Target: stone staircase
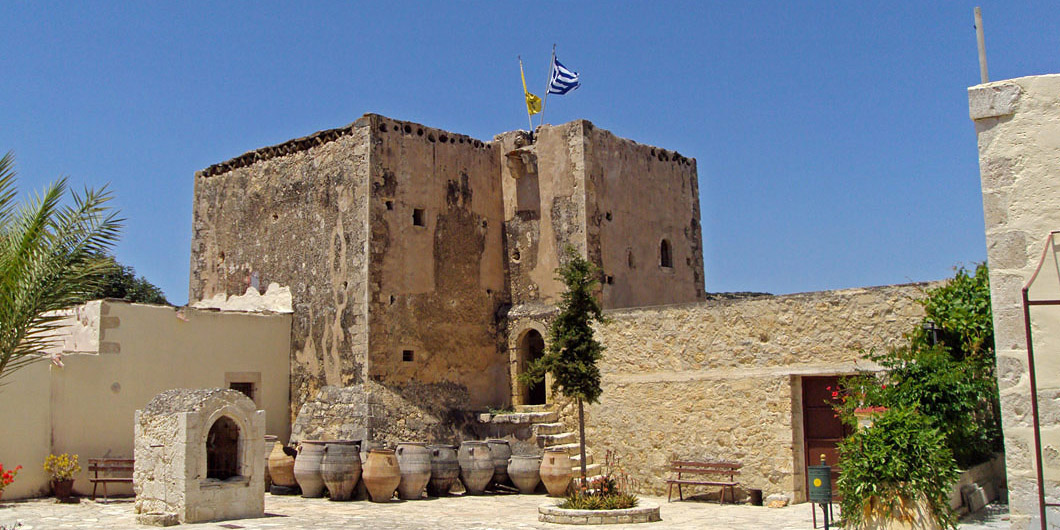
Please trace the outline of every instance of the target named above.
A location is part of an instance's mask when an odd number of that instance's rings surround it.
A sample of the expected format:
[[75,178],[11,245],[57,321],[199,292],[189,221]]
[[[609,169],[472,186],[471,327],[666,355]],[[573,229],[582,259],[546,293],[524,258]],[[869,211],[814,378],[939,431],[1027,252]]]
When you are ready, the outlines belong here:
[[[495,415],[484,414],[480,419],[495,425],[503,425],[508,424],[512,427],[529,427],[531,435],[527,442],[536,445],[539,451],[549,448],[565,448],[572,459],[572,471],[574,477],[580,477],[581,472],[580,451],[577,433],[567,431],[563,423],[558,421],[558,412],[550,405],[521,405],[515,407],[515,412]],[[586,446],[586,469],[587,477],[591,478],[602,473],[601,464],[595,463],[590,447]]]

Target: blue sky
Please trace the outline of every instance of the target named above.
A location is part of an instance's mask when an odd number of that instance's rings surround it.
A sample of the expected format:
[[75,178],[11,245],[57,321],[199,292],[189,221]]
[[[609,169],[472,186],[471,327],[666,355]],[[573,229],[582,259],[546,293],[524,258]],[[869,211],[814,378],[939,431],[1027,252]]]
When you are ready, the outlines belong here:
[[[753,290],[781,293],[938,279],[950,276],[952,267],[986,259],[975,134],[968,116],[966,88],[979,80],[972,2],[593,2],[315,2],[307,6],[283,2],[15,2],[0,3],[0,151],[15,151],[21,191],[35,191],[63,174],[77,187],[110,184],[127,225],[116,255],[162,288],[175,304],[187,300],[193,174],[197,170],[256,148],[351,122],[369,111],[487,139],[500,132],[527,126],[516,57],[522,54],[531,90],[541,94],[553,43],[565,65],[581,73],[583,86],[566,97],[549,97],[545,121],[556,124],[583,117],[619,135],[678,151],[699,161],[706,288],[711,291]],[[1060,71],[1060,10],[1054,2],[977,2],[983,6],[991,80]]]

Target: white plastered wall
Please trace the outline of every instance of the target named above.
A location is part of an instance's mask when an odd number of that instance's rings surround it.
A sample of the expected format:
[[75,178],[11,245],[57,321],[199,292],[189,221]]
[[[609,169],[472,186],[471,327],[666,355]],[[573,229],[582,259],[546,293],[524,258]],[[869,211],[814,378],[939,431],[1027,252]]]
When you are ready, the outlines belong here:
[[[85,471],[89,457],[133,458],[133,413],[160,392],[173,388],[226,388],[226,374],[260,374],[257,407],[266,411],[266,432],[286,440],[289,435],[288,411],[291,314],[230,312],[134,304],[118,301],[91,302],[69,318],[64,344],[63,369],[43,361],[12,374],[9,385],[0,388],[0,425],[21,435],[0,437],[0,462],[6,467],[21,464],[24,470],[4,492],[4,499],[32,496],[47,490],[47,477],[40,468],[48,453],[78,453]],[[75,492],[91,493],[87,470],[75,477]],[[109,492],[131,494],[131,487],[110,485]]]

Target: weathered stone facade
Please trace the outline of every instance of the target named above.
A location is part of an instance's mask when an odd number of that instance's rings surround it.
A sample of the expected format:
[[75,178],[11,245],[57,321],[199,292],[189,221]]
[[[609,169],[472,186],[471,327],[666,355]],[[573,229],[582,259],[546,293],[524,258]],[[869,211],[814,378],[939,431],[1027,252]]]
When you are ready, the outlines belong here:
[[740,480],[744,489],[762,489],[765,494],[784,493],[801,503],[805,498],[801,379],[806,376],[843,375],[879,368],[863,358],[868,351],[881,351],[901,343],[903,334],[917,326],[924,313],[917,301],[929,284],[910,284],[660,307],[607,311],[609,323],[598,327],[598,337],[607,349],[601,366],[604,388],[600,402],[588,408],[587,441],[598,456],[611,449],[621,454],[626,469],[640,481],[641,490],[657,494],[665,493],[668,461],[674,456],[695,460],[730,460],[743,464]]
[[[1045,75],[994,82],[968,88],[970,112],[977,133],[988,260],[995,333],[997,369],[1005,443],[1012,528],[1042,528],[1039,512],[1022,289],[1030,280],[1042,256],[1051,231],[1060,230],[1060,108],[1060,75]],[[1056,457],[1060,448],[1060,379],[1060,308],[1053,306],[1034,306],[1031,311],[1041,423],[1046,501],[1055,503],[1060,493],[1060,458]],[[1044,255],[1047,261],[1031,291],[1031,299],[1060,299],[1060,286],[1057,282],[1056,248],[1049,248]],[[1053,507],[1047,513],[1051,529],[1060,523],[1060,511]]]
[[141,516],[140,521],[148,523],[174,519],[183,523],[259,517],[264,516],[264,452],[265,412],[256,409],[254,403],[239,391],[224,389],[175,389],[162,392],[135,414],[135,449],[134,488],[136,493],[135,512]]
[[[190,301],[233,295],[274,282],[290,288],[295,316],[292,332],[292,417],[326,385],[363,393],[365,437],[378,441],[410,436],[453,440],[471,410],[511,405],[513,380],[507,313],[526,306],[550,308],[562,290],[553,273],[568,245],[593,259],[605,272],[603,295],[606,308],[701,300],[703,296],[702,257],[695,161],[674,153],[618,138],[584,120],[540,128],[532,144],[525,133],[506,133],[489,142],[376,115],[367,115],[353,124],[252,152],[196,173]],[[648,197],[660,211],[642,211],[637,204]]]
[[[669,457],[737,460],[744,464],[743,486],[805,499],[802,384],[806,376],[833,376],[876,367],[863,361],[864,352],[893,345],[923,316],[918,299],[922,284],[705,302],[696,162],[677,153],[622,139],[583,120],[539,128],[532,139],[526,132],[503,133],[490,142],[368,114],[350,126],[260,150],[197,173],[191,300],[232,294],[273,281],[290,288],[296,318],[292,336],[292,439],[350,438],[385,444],[405,440],[447,441],[490,436],[510,437],[514,448],[532,450],[546,444],[574,446],[572,409],[556,396],[532,392],[515,379],[533,356],[540,354],[563,287],[554,274],[569,246],[602,268],[600,297],[611,321],[597,329],[606,349],[603,401],[589,408],[588,442],[599,457],[610,448],[618,451],[645,491],[662,492]],[[476,410],[548,403],[554,409],[513,415],[476,417]]]
[[255,152],[196,174],[189,304],[222,295],[243,295],[248,287],[263,288],[273,282],[290,288],[294,304],[292,331],[292,410],[323,385],[350,385],[366,380],[368,268],[368,166],[369,148],[367,122],[353,125]]

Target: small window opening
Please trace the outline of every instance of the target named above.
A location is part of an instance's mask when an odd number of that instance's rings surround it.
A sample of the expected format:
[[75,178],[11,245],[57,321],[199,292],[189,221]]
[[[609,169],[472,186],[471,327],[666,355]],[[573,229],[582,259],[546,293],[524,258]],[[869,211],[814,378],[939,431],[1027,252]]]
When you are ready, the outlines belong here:
[[402,353],[402,361],[405,362],[413,362],[414,358],[414,351],[412,350],[403,350]]
[[230,389],[238,391],[242,393],[252,400],[256,399],[255,398],[254,393],[254,383],[250,382],[232,382],[228,385]]
[[609,210],[607,213],[606,211],[605,217],[607,221],[612,221],[612,214]]
[[513,251],[512,257],[513,261],[517,262],[521,259],[521,255],[519,251],[515,250],[516,251]]
[[611,275],[607,275],[606,274],[605,279],[606,284],[611,285],[615,284],[614,283],[614,277]]
[[424,209],[417,208],[413,210],[413,224],[416,226],[425,226],[424,217]]
[[662,267],[671,268],[673,267],[673,263],[671,246],[668,240],[662,239],[660,246],[660,264]]
[[239,475],[239,461],[238,457],[239,437],[239,428],[235,421],[226,416],[221,416],[213,425],[209,431],[206,442],[207,470],[207,478],[225,480],[233,476]]
[[389,211],[393,210],[394,206],[393,201],[389,200],[388,200],[386,201],[385,202],[385,206],[388,211]]

